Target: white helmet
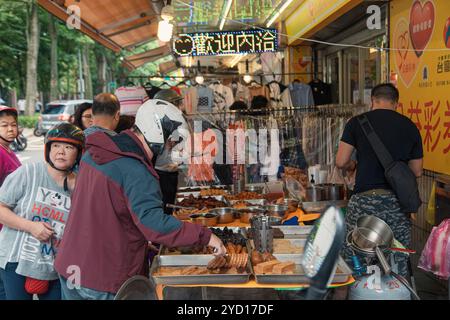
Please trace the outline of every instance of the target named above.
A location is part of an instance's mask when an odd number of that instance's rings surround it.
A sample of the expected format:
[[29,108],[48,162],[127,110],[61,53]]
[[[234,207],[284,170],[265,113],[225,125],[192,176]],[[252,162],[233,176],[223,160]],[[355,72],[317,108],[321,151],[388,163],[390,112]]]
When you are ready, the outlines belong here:
[[147,101],[142,105],[139,108],[136,115],[135,125],[140,130],[152,151],[156,155],[161,154],[164,148],[164,145],[169,138],[174,141],[179,141],[188,134],[188,127],[182,112],[179,109],[169,102],[156,99],[152,99]]

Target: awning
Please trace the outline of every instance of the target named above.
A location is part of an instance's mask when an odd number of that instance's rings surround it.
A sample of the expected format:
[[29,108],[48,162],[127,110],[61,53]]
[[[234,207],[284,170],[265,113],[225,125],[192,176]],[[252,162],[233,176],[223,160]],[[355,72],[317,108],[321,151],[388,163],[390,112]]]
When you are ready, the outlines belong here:
[[338,17],[349,11],[363,1],[361,0],[305,0],[286,20],[286,31],[288,35],[288,45],[299,45],[303,40],[297,38],[308,38]]
[[[148,42],[154,40],[157,34],[158,24],[158,17],[155,13],[150,0],[129,0],[125,1],[115,0],[92,0],[86,1],[66,0],[38,0],[39,5],[52,14],[65,22],[69,19],[69,15],[67,12],[68,7],[73,5],[79,7],[81,20],[80,31],[104,46],[116,52],[126,49],[130,49]],[[124,64],[131,69],[136,68],[135,63],[131,63],[128,59],[124,59]]]
[[151,50],[141,53],[129,56],[126,57],[126,59],[129,63],[133,65],[134,68],[137,68],[147,63],[152,62],[164,57],[165,56],[169,55],[171,51],[170,50],[168,46],[162,46],[164,47],[159,47],[155,49]]

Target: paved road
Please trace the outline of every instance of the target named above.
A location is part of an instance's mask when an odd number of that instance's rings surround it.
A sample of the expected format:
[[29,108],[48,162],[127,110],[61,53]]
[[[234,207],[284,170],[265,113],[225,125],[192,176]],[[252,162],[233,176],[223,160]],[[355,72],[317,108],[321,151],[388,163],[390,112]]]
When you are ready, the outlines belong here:
[[35,137],[33,134],[32,129],[24,129],[24,133],[28,140],[28,146],[24,151],[15,153],[18,157],[22,164],[37,162],[44,160],[44,137]]

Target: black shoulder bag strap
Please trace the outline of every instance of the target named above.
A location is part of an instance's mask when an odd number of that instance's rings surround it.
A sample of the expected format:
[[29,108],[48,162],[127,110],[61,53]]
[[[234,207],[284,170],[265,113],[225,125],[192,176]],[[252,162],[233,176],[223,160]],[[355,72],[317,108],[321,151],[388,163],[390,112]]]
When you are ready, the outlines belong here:
[[387,149],[374,130],[366,114],[364,114],[357,117],[359,123],[363,131],[374,151],[377,157],[381,163],[385,170],[393,163],[393,159],[390,153]]

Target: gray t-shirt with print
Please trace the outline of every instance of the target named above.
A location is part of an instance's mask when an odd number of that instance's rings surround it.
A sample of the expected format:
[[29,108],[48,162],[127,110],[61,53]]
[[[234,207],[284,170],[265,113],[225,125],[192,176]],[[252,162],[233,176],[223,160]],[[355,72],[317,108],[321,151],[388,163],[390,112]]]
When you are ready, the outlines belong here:
[[44,243],[39,241],[29,233],[4,226],[0,233],[0,268],[4,269],[7,263],[19,263],[15,273],[41,280],[56,280],[58,276],[53,266],[56,250],[59,245],[69,213],[71,203],[70,194],[57,184],[48,173],[46,163],[40,162],[22,166],[8,176],[0,189],[0,202],[7,206],[17,215],[28,220],[48,222],[52,226],[55,233],[49,241]]

